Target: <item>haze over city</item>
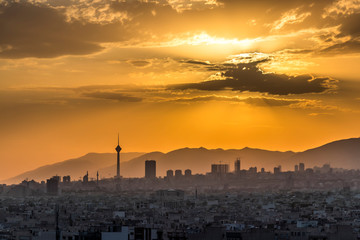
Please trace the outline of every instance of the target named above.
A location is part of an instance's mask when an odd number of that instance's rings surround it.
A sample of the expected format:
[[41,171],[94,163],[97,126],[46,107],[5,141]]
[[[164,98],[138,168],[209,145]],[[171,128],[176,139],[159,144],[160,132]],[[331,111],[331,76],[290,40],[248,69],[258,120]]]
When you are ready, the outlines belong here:
[[166,152],[185,147],[216,149],[240,149],[247,147],[284,151],[304,151],[336,140],[358,137],[360,133],[359,117],[360,103],[359,59],[360,5],[358,1],[333,0],[315,1],[306,0],[284,1],[179,0],[173,1],[13,1],[1,0],[0,5],[0,142],[1,180],[41,166],[79,157],[91,152],[113,153],[118,132],[123,152]]

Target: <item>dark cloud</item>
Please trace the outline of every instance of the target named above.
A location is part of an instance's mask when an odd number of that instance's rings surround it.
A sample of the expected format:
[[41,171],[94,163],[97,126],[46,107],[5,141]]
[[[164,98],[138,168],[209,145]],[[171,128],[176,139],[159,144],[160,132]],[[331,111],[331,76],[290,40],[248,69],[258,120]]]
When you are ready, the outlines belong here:
[[325,54],[335,55],[339,54],[343,54],[356,53],[360,52],[360,38],[356,39],[354,39],[346,41],[346,42],[335,44],[331,46],[321,50],[320,53]]
[[342,21],[340,29],[339,29],[341,32],[340,36],[347,36],[349,35],[353,37],[359,37],[360,35],[360,13],[358,14],[352,14],[348,16],[345,17]]
[[188,60],[184,61],[181,61],[189,64],[202,65],[207,65],[205,66],[212,65],[207,61],[192,60]]
[[121,93],[113,92],[90,92],[88,93],[83,93],[83,96],[100,99],[113,100],[119,101],[122,102],[141,102],[143,99],[139,97],[136,97]]
[[264,60],[259,62],[245,63],[235,65],[229,64],[225,66],[214,66],[210,69],[214,70],[218,69],[221,73],[221,79],[217,80],[213,80],[195,83],[180,84],[169,86],[169,89],[178,90],[186,90],[191,89],[209,91],[231,90],[236,91],[244,91],[266,93],[277,95],[302,94],[307,93],[320,93],[334,87],[334,80],[327,78],[314,77],[310,75],[288,76],[290,75],[271,73],[265,73],[259,69],[258,64],[268,60]]
[[142,60],[132,60],[128,62],[130,63],[130,64],[136,67],[146,67],[151,65],[151,62],[150,61]]
[[[76,21],[68,22],[65,16],[61,11],[42,5],[35,5],[28,3],[23,2],[19,3],[12,3],[5,5],[0,5],[0,57],[7,58],[16,58],[33,57],[46,58],[55,57],[63,55],[80,55],[87,54],[99,51],[103,49],[100,45],[101,42],[114,41],[119,41],[125,39],[120,35],[123,31],[120,24],[111,24],[103,25]],[[116,28],[118,34],[113,34]]]

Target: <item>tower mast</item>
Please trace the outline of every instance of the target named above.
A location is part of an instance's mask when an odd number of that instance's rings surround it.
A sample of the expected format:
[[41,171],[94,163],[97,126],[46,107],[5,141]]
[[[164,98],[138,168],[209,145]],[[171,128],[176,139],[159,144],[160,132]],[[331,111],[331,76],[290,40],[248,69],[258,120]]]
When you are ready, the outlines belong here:
[[119,144],[119,133],[118,135],[118,144],[116,148],[115,149],[117,153],[117,167],[116,178],[120,178],[120,152],[122,149]]

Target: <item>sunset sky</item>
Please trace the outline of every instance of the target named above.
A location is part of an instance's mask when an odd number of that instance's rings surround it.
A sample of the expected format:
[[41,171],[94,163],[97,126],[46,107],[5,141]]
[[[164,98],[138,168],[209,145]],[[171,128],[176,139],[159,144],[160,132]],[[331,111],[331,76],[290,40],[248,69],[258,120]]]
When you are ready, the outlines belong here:
[[114,152],[118,131],[123,152],[168,151],[183,147],[230,148],[252,147],[265,149],[302,151],[335,140],[360,136],[360,0],[260,0],[256,1],[230,0],[126,0],[122,1],[98,0],[0,0],[0,180],[40,166],[80,156],[90,152]]

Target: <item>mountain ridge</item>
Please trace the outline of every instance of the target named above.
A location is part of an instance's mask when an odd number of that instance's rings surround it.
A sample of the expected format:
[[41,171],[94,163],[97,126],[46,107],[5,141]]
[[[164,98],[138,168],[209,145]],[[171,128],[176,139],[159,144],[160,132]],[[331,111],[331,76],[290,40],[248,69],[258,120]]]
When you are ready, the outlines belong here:
[[[349,168],[360,169],[360,138],[350,138],[333,141],[320,146],[306,150],[302,152],[284,151],[273,151],[264,149],[245,147],[241,149],[208,149],[203,147],[193,148],[186,147],[173,150],[166,153],[158,151],[147,153],[121,153],[121,175],[124,177],[143,177],[145,169],[143,161],[152,159],[157,161],[157,176],[164,176],[167,170],[186,169],[191,169],[193,174],[209,172],[211,164],[220,162],[230,164],[230,170],[232,170],[232,164],[238,156],[241,160],[241,169],[247,169],[253,166],[260,168],[264,167],[266,171],[272,171],[275,166],[281,165],[284,170],[293,170],[295,163],[304,162],[306,167],[320,166],[330,162],[333,167],[342,168]],[[71,175],[73,180],[85,175],[88,170],[90,177],[95,175],[98,170],[101,178],[107,178],[115,176],[116,162],[116,153],[89,153],[83,156],[52,164],[45,165],[33,170],[28,171],[8,179],[1,181],[7,183],[20,182],[25,179],[43,180],[54,175]],[[59,172],[57,168],[63,168],[67,167]]]

